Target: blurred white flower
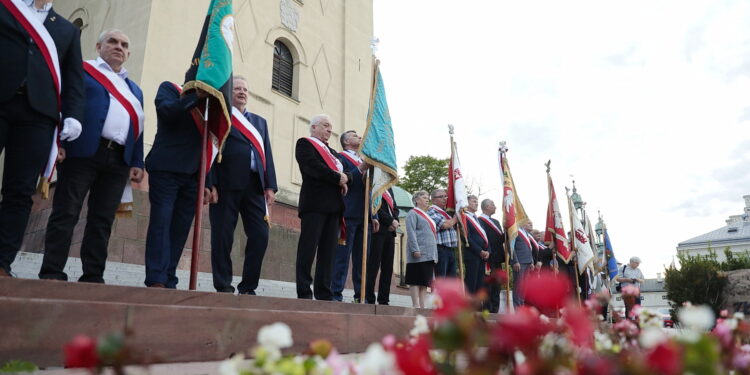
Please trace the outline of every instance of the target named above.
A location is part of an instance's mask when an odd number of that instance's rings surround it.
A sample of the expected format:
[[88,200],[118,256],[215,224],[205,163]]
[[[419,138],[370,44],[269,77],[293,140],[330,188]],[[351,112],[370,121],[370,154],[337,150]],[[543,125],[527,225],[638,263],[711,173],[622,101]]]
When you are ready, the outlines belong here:
[[641,330],[639,340],[642,347],[648,349],[652,348],[656,346],[667,338],[667,336],[662,329],[658,327],[649,326]]
[[358,375],[372,375],[389,374],[395,372],[395,359],[392,353],[386,352],[380,343],[372,343],[367,349],[363,357],[359,363],[359,368]]
[[678,313],[679,321],[687,328],[696,331],[706,331],[714,326],[715,320],[714,314],[710,307],[704,305],[698,306],[692,306],[688,305],[680,309]]
[[279,349],[291,347],[293,345],[292,334],[290,327],[284,323],[279,322],[262,327],[258,333],[257,340],[260,345],[268,349]]
[[413,337],[419,336],[421,334],[425,333],[429,333],[429,328],[427,319],[425,317],[421,315],[417,315],[414,324],[414,328],[410,331],[410,335]]
[[219,368],[219,375],[241,375],[241,366],[244,360],[244,354],[236,354],[230,358],[221,362]]

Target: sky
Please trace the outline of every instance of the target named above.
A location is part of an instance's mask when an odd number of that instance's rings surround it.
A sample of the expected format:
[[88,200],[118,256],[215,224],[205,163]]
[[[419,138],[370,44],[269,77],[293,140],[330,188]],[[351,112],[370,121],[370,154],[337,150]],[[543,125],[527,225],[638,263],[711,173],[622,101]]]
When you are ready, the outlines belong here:
[[394,130],[399,167],[412,155],[430,155],[441,158],[450,156],[448,124],[453,124],[463,175],[483,197],[499,201],[501,189],[497,155],[498,141],[507,141],[509,163],[521,201],[537,229],[544,229],[548,193],[544,162],[551,160],[551,172],[562,211],[567,212],[564,189],[573,179],[593,221],[599,211],[606,223],[619,262],[639,255],[645,277],[655,277],[675,258],[677,243],[722,227],[729,216],[743,213],[743,196],[750,192],[750,1],[723,0],[659,1],[606,1],[406,0],[374,0],[374,32]]

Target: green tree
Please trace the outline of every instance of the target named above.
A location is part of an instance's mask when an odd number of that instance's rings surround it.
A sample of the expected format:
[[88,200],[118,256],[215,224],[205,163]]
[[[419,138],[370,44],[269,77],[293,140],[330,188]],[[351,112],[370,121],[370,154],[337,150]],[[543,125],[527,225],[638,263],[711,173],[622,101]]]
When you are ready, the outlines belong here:
[[672,316],[676,319],[675,312],[686,302],[690,302],[695,305],[710,305],[717,317],[722,307],[722,292],[727,283],[727,278],[723,271],[724,264],[717,261],[716,253],[709,248],[710,253],[706,255],[697,255],[693,256],[681,254],[677,254],[680,265],[679,269],[672,265],[665,269],[665,287],[668,299],[672,308]]
[[449,159],[438,159],[427,155],[425,156],[410,156],[404,166],[404,177],[400,179],[399,186],[412,194],[417,191],[422,190],[429,192],[437,188],[447,188],[448,169]]

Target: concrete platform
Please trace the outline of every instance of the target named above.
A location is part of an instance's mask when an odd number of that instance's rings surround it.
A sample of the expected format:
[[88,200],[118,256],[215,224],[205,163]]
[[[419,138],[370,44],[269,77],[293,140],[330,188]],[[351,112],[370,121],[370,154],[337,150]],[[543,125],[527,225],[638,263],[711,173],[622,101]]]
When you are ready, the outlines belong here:
[[391,306],[366,305],[257,296],[239,296],[206,292],[171,290],[40,280],[1,278],[0,283],[0,319],[3,323],[3,338],[0,342],[0,363],[13,359],[33,362],[41,367],[58,366],[62,364],[62,346],[76,334],[95,336],[128,328],[133,330],[135,346],[165,363],[223,360],[235,352],[245,351],[255,345],[258,328],[281,320],[292,328],[295,345],[289,351],[300,352],[314,339],[327,338],[343,353],[363,352],[369,344],[388,334],[406,335],[413,325],[414,317],[417,313],[428,315],[431,311]]

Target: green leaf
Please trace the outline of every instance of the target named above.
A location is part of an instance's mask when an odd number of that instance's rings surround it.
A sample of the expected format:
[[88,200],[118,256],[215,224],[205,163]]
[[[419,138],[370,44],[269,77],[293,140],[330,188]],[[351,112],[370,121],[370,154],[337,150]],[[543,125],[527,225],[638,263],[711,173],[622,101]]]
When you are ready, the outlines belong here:
[[0,373],[7,373],[30,372],[38,371],[38,367],[34,364],[30,362],[27,362],[15,360],[10,361],[5,363],[0,369]]

